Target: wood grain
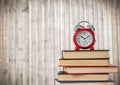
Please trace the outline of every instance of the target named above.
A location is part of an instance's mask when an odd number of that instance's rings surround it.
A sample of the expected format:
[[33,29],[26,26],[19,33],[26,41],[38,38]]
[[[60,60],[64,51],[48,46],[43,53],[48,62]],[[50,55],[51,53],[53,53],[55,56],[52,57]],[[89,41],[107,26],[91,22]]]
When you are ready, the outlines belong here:
[[[120,67],[119,63],[120,61],[120,51],[119,47],[120,39],[120,29],[119,31],[120,25],[120,5],[119,7],[120,1],[118,0],[0,0],[0,56],[0,85],[55,85],[55,80],[54,80],[57,76],[57,72],[61,69],[57,67],[59,62],[58,59],[62,57],[62,50],[74,50],[73,36],[74,32],[74,26],[83,20],[87,20],[92,23],[95,27],[96,40],[95,47],[96,50],[101,49],[108,49],[110,50],[109,55],[111,64],[117,65]],[[112,78],[115,79],[115,85],[119,85],[120,83],[120,68],[117,76],[117,74]]]

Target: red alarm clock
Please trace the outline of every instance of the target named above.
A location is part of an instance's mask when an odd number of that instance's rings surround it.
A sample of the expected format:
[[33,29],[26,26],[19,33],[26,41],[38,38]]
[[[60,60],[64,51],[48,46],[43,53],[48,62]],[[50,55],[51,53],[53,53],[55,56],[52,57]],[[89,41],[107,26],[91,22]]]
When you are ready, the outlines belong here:
[[[92,25],[87,21],[80,21],[82,22],[78,23],[78,25],[76,25],[74,29],[75,31],[73,38],[73,39],[75,46],[75,50],[83,49],[87,49],[94,50],[95,36],[94,32],[95,30],[94,26]],[[81,25],[81,23],[87,23],[88,24],[87,27]]]

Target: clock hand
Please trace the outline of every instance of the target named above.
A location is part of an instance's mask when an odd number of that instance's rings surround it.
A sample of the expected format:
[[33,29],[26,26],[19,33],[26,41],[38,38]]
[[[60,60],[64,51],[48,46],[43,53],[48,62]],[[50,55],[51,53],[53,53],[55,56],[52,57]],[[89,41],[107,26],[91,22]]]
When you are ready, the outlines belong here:
[[79,35],[81,37],[84,39],[85,39],[83,36]]
[[89,34],[86,38],[85,36],[85,39],[91,36]]

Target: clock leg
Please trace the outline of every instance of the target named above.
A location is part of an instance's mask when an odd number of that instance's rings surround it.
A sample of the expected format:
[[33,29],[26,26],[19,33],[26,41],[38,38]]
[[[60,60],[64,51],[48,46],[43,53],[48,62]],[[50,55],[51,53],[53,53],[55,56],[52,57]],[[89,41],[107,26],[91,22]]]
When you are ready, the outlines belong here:
[[79,50],[79,47],[76,46],[75,49],[76,51]]
[[91,48],[90,46],[90,50],[94,50],[94,49],[93,45]]

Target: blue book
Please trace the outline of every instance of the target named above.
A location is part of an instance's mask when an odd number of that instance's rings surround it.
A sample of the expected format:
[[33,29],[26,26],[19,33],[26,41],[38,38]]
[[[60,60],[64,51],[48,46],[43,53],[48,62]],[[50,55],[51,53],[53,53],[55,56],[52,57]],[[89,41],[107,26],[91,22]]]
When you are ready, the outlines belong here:
[[57,79],[55,79],[57,84],[58,85],[114,85],[114,81],[113,80],[101,81],[61,81]]

